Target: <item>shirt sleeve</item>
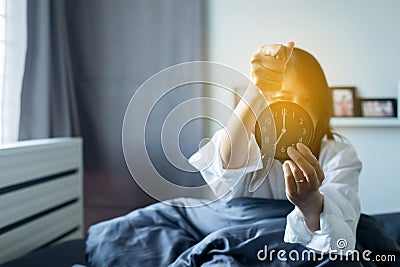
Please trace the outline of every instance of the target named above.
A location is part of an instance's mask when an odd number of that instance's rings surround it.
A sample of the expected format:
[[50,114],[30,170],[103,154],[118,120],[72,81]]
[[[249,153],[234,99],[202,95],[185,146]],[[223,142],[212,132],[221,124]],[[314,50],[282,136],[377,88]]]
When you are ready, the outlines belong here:
[[224,169],[222,165],[222,160],[220,156],[219,149],[225,129],[223,128],[216,132],[208,143],[202,147],[194,154],[189,159],[189,163],[194,167],[199,170],[203,178],[217,196],[223,196],[230,192],[232,189],[239,181],[243,177],[247,174],[262,168],[261,153],[255,139],[254,134],[251,134],[250,141],[248,147],[248,159],[244,166],[244,167],[232,169]]
[[333,141],[328,141],[327,149],[321,150],[320,161],[325,175],[325,179],[319,189],[323,197],[324,201],[323,211],[320,215],[320,229],[312,233],[309,231],[297,207],[287,216],[287,222],[284,239],[285,242],[294,243],[299,243],[307,247],[318,251],[325,252],[329,251],[341,254],[355,249],[356,239],[356,229],[360,214],[360,203],[357,195],[359,175],[362,167],[362,165],[356,153],[351,145]]

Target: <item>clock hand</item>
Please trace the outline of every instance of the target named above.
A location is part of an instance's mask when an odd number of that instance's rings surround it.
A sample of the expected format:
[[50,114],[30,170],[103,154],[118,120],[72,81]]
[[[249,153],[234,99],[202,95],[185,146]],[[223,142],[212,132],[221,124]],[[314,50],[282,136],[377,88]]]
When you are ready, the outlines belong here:
[[[287,113],[283,112],[283,120],[282,133],[283,131],[286,132],[286,114]],[[285,110],[286,109],[282,110],[285,111]]]
[[276,142],[276,146],[278,144],[280,140],[286,132],[286,129],[283,128],[281,131],[281,133]]
[[281,128],[281,133],[276,142],[276,144],[278,144],[283,135],[286,133],[286,114],[285,109],[282,109],[283,121],[282,130]]

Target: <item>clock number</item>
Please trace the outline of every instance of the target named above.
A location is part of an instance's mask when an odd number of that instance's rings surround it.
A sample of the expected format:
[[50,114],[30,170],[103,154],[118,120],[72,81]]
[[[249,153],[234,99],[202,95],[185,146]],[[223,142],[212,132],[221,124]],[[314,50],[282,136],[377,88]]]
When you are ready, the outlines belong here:
[[[307,145],[313,141],[312,137],[315,135],[315,130],[312,119],[305,109],[299,105],[295,103],[283,100],[281,101],[274,102],[268,106],[270,106],[270,114],[262,118],[263,125],[260,125],[258,133],[261,132],[261,138],[257,139],[259,143],[261,142],[263,151],[266,151],[272,148],[275,153],[274,158],[278,160],[285,160],[290,159],[287,152],[288,148],[296,149],[298,142]],[[271,126],[275,131],[275,135],[269,134]]]

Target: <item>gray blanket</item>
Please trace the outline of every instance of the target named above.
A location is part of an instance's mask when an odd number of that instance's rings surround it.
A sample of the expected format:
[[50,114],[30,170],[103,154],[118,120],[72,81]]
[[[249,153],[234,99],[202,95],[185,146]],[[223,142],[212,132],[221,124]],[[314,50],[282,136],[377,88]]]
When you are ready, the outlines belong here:
[[[183,198],[169,201],[171,205],[159,203],[134,211],[124,216],[100,223],[89,228],[86,244],[87,261],[90,266],[377,266],[375,262],[370,262],[340,259],[333,260],[329,255],[322,255],[314,253],[317,257],[302,258],[301,254],[306,255],[307,248],[299,244],[289,244],[283,242],[287,214],[293,209],[293,205],[287,201],[250,198],[237,198],[227,202],[218,202],[194,208],[184,208],[185,203],[202,202],[201,200]],[[362,214],[358,228],[357,249],[362,252],[366,249],[373,249],[373,254],[368,257],[373,257],[375,253],[391,253],[397,255],[397,261],[389,263],[385,262],[385,266],[400,266],[399,255],[399,248],[395,241],[388,237],[379,225],[375,219]],[[292,257],[288,257],[290,252],[295,250],[298,254],[292,253]],[[280,256],[278,253],[279,249],[283,251]],[[272,249],[276,252],[271,254]]]

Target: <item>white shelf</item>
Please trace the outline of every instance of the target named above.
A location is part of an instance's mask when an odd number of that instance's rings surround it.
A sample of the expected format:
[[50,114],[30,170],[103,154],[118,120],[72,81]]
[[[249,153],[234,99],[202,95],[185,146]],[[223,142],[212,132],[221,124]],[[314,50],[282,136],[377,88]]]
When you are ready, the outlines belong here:
[[376,118],[356,117],[351,117],[347,118],[332,118],[331,121],[331,125],[334,127],[338,127],[353,128],[358,127],[356,128],[365,127],[399,127],[400,129],[400,119],[396,118]]

